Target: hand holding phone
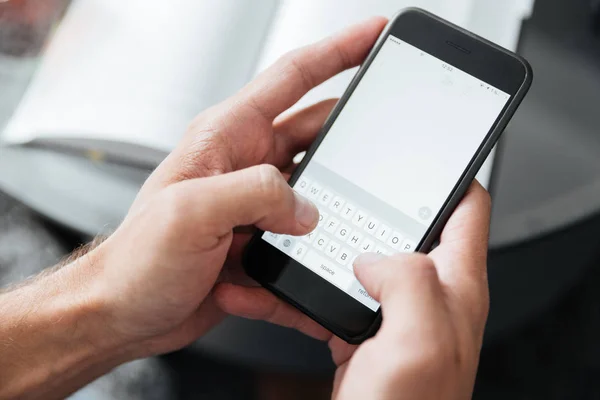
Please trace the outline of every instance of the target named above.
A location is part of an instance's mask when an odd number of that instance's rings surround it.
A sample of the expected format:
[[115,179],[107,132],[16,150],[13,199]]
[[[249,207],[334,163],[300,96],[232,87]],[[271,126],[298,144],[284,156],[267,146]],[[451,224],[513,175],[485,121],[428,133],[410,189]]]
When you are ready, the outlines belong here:
[[373,252],[388,255],[396,253],[428,252],[528,90],[532,80],[532,70],[524,59],[422,10],[410,9],[401,13],[391,21],[325,124],[321,133],[291,178],[290,183],[296,191],[314,201],[320,209],[320,221],[316,230],[303,237],[296,237],[275,232],[259,232],[248,247],[245,262],[247,274],[349,343],[360,343],[375,333],[381,322],[380,304],[359,281],[353,272],[353,262],[359,254]]
[[309,335],[321,340],[327,340],[338,369],[335,377],[333,398],[342,399],[355,398],[359,399],[394,398],[401,392],[405,398],[423,399],[430,398],[469,398],[472,390],[489,302],[486,273],[487,241],[490,212],[490,197],[478,183],[474,183],[448,222],[442,235],[440,245],[428,255],[399,255],[376,260],[362,260],[356,269],[357,278],[382,306],[384,319],[382,326],[375,337],[358,347],[349,344],[323,328],[297,310],[259,288],[244,288],[230,284],[218,286],[215,294],[220,306],[228,313],[254,319],[266,319],[273,323],[296,328]]

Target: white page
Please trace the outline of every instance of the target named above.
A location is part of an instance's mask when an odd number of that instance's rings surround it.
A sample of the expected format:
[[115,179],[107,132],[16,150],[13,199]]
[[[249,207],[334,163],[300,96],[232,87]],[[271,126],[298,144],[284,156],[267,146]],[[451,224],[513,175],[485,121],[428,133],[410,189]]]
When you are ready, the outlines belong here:
[[[376,0],[367,2],[359,0],[332,0],[328,1],[312,0],[295,1],[286,0],[278,11],[275,22],[267,41],[259,62],[257,72],[262,71],[287,51],[317,41],[342,29],[351,24],[363,20],[372,15],[380,15],[391,17],[403,8],[411,6],[421,7],[454,23],[481,35],[506,47],[514,49],[519,35],[522,20],[532,8],[533,0],[415,0]],[[327,98],[340,97],[357,69],[353,69],[336,76],[308,93],[293,109],[297,109]],[[484,185],[489,184],[493,154],[482,168],[478,178]]]
[[197,113],[234,93],[250,78],[263,40],[276,8],[276,0],[262,0],[259,8],[252,0],[173,0],[166,2],[159,0],[75,0],[51,42],[40,67],[21,104],[6,129],[3,140],[14,143],[23,143],[35,139],[61,139],[64,145],[71,139],[84,139],[87,146],[95,140],[128,143],[146,147],[166,153],[173,148],[192,119]]

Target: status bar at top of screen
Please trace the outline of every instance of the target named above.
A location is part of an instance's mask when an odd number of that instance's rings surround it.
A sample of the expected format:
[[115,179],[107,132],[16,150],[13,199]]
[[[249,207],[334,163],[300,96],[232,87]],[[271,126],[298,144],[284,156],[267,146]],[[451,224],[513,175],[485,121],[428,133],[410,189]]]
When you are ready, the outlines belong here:
[[406,42],[394,36],[390,35],[387,40],[398,45],[408,46],[409,48],[414,49],[415,54],[418,53],[422,57],[429,57],[438,61],[447,74],[459,73],[467,76],[477,84],[470,85],[476,88],[487,91],[496,96],[498,96],[507,100],[510,98],[510,95],[486,82],[479,79],[472,75],[467,73],[460,69]]

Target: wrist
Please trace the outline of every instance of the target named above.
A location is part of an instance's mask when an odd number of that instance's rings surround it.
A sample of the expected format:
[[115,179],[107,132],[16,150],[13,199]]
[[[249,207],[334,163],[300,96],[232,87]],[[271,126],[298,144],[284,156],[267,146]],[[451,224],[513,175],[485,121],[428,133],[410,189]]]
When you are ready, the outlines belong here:
[[53,272],[45,272],[30,283],[0,295],[0,313],[3,321],[0,332],[0,396],[61,397],[133,357],[117,343],[116,339],[108,330],[110,325],[106,324],[106,303],[98,291],[93,290],[93,279],[101,265],[100,252],[90,252],[66,266]]

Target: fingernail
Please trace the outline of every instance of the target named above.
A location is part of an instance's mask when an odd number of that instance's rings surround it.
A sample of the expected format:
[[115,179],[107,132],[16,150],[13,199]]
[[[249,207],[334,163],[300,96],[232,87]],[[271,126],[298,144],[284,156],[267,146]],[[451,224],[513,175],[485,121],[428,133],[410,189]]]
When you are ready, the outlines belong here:
[[295,216],[298,223],[308,228],[313,228],[317,225],[319,216],[319,212],[315,205],[312,202],[295,192],[294,192],[296,207]]
[[386,256],[382,254],[376,253],[363,253],[356,258],[353,264],[354,267],[357,267],[362,268],[362,267],[374,264],[386,258]]

